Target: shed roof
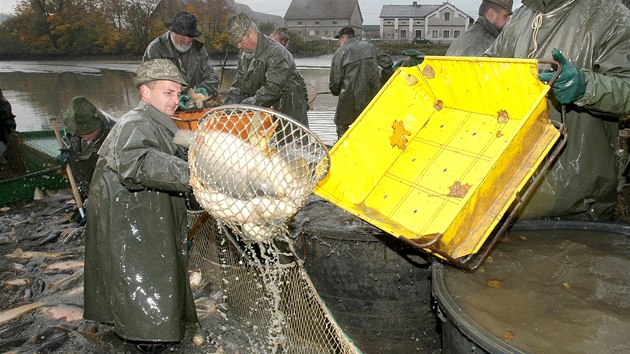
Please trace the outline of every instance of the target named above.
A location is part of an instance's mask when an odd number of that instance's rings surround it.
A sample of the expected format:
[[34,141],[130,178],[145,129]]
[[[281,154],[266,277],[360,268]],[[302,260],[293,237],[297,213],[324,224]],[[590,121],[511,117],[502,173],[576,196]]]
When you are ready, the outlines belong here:
[[358,0],[348,0],[344,1],[334,0],[292,0],[284,17],[287,20],[339,19],[350,18],[355,8],[359,6]]

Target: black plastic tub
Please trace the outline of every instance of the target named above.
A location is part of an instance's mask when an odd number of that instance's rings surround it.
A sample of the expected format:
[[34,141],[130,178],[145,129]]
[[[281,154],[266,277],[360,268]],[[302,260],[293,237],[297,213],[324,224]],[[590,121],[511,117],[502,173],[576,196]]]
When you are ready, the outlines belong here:
[[580,222],[536,222],[516,223],[480,269],[473,273],[466,273],[447,265],[437,264],[433,266],[433,292],[438,304],[438,315],[442,322],[443,353],[551,353],[555,352],[596,353],[630,352],[630,343],[627,339],[630,332],[630,225]]
[[296,217],[292,226],[298,233],[298,253],[305,263],[305,267],[316,289],[337,322],[355,344],[365,353],[432,353],[440,350],[440,340],[436,328],[437,319],[431,304],[430,265],[422,253],[339,208],[318,198],[313,198]]

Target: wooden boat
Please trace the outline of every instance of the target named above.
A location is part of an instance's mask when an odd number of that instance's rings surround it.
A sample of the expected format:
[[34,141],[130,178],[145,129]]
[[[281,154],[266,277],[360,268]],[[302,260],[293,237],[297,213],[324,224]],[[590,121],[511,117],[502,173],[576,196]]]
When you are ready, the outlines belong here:
[[68,180],[56,157],[59,153],[59,147],[53,130],[47,131],[19,132],[19,142],[12,146],[17,146],[18,154],[12,154],[15,158],[8,161],[7,165],[0,166],[0,206],[10,205],[25,200],[32,199],[37,188],[43,191],[70,187]]

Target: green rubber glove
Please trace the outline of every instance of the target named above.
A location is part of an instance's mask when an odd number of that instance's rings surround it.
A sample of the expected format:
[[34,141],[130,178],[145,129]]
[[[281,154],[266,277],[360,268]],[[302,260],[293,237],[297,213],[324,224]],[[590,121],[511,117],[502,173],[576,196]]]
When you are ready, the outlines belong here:
[[195,90],[196,93],[199,93],[204,95],[205,96],[209,96],[209,93],[207,89],[203,87],[197,87]]
[[[552,49],[552,57],[563,66],[561,71],[555,82],[553,83],[552,90],[559,103],[564,104],[568,104],[577,100],[583,96],[586,90],[587,82],[587,78],[585,74],[578,69],[562,55],[560,51],[556,48]],[[538,76],[541,81],[546,82],[550,82],[555,74],[554,72],[541,72]]]
[[179,105],[180,109],[184,110],[188,110],[189,108],[188,106],[187,108],[186,102],[191,99],[190,98],[189,96],[185,94],[181,94],[179,98]]

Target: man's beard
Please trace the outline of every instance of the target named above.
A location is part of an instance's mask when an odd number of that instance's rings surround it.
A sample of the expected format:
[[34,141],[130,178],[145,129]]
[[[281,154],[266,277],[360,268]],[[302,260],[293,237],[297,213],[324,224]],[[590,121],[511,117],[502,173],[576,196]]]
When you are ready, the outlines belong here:
[[192,46],[193,42],[191,42],[183,44],[175,42],[173,42],[173,44],[175,48],[178,52],[184,53],[188,51],[189,51]]

